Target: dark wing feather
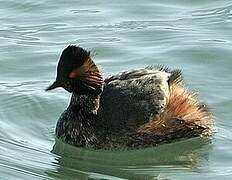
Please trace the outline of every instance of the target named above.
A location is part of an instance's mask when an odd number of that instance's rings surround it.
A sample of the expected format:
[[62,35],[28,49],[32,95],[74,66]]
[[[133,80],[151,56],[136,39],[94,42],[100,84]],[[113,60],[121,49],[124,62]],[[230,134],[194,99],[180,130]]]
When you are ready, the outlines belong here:
[[138,70],[126,72],[113,76],[105,80],[105,84],[103,92],[101,96],[99,112],[99,115],[106,126],[110,126],[110,130],[115,129],[115,131],[129,130],[134,129],[154,118],[154,116],[158,115],[163,111],[166,106],[168,99],[169,95],[168,80],[171,74],[166,72],[152,69],[142,69]]

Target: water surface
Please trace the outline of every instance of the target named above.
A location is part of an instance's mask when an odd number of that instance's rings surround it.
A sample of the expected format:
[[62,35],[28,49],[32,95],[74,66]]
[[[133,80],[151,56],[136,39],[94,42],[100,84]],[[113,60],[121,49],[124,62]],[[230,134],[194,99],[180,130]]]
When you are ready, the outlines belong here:
[[[232,60],[232,3],[228,0],[215,1],[203,0],[188,1],[178,0],[173,1],[161,0],[154,1],[150,0],[127,2],[122,0],[111,2],[105,0],[88,1],[56,1],[46,0],[36,1],[28,0],[20,1],[13,0],[9,1],[1,1],[0,14],[0,108],[0,176],[2,180],[16,179],[63,179],[67,180],[78,179],[186,179],[232,179],[232,135],[231,131],[232,87]],[[199,93],[199,97],[207,103],[215,115],[215,134],[211,141],[203,140],[197,138],[160,146],[155,148],[131,151],[97,151],[77,148],[55,141],[54,132],[56,121],[68,104],[70,95],[61,89],[47,93],[44,90],[55,77],[56,64],[62,49],[70,44],[77,44],[95,52],[95,60],[104,72],[105,77],[124,70],[139,68],[151,65],[162,64],[171,68],[179,68],[183,70],[187,86],[191,89]]]

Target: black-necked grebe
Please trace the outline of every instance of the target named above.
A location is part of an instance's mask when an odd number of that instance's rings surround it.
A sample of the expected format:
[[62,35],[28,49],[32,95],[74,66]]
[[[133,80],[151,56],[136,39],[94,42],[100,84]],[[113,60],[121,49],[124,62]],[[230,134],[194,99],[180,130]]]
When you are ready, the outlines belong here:
[[56,136],[66,142],[73,145],[84,147],[102,148],[106,149],[128,147],[134,148],[150,146],[172,141],[176,139],[210,135],[212,130],[212,115],[204,104],[199,102],[193,93],[185,89],[183,84],[182,75],[179,70],[172,70],[162,67],[150,67],[142,69],[124,72],[104,80],[100,71],[93,61],[89,52],[78,46],[68,46],[62,53],[57,68],[57,76],[56,80],[47,90],[62,87],[72,94],[70,105],[64,112],[59,119],[56,128]]

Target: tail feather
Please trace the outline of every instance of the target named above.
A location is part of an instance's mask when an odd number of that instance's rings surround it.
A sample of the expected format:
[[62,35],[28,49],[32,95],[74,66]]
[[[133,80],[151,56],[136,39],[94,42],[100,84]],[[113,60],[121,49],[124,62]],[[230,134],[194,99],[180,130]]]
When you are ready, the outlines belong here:
[[186,137],[192,136],[207,135],[211,135],[212,123],[212,114],[208,111],[207,107],[200,103],[197,99],[195,95],[191,92],[185,89],[179,82],[179,72],[175,72],[173,76],[172,84],[170,86],[170,95],[168,104],[164,111],[161,115],[156,117],[151,121],[140,127],[138,131],[142,133],[152,134],[162,136],[167,136],[167,138]]
[[181,70],[177,69],[178,70],[174,70],[170,72],[171,74],[169,78],[168,83],[170,85],[176,83],[174,84],[179,84],[183,82],[183,79]]
[[178,69],[172,70],[167,67],[163,65],[156,65],[154,66],[147,66],[146,69],[153,69],[165,72],[170,73],[170,78],[169,76],[168,84],[170,85],[175,83],[178,84],[182,82],[183,82],[182,71]]

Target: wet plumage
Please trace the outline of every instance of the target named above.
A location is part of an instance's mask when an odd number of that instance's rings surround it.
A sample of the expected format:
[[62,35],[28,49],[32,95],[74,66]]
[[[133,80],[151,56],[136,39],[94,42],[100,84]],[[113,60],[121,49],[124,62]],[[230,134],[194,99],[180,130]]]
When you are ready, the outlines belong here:
[[89,52],[77,46],[68,46],[63,52],[57,67],[57,76],[56,80],[47,90],[53,89],[57,87],[62,87],[72,93],[71,103],[59,119],[56,128],[56,136],[66,142],[73,145],[84,147],[103,148],[108,149],[115,148],[130,147],[135,148],[156,145],[160,143],[170,142],[177,139],[206,135],[210,135],[212,130],[212,116],[205,105],[197,100],[196,96],[185,88],[183,82],[182,75],[179,70],[171,70],[161,67],[150,67],[142,69],[124,72],[108,78],[104,80],[98,68],[93,61]]

